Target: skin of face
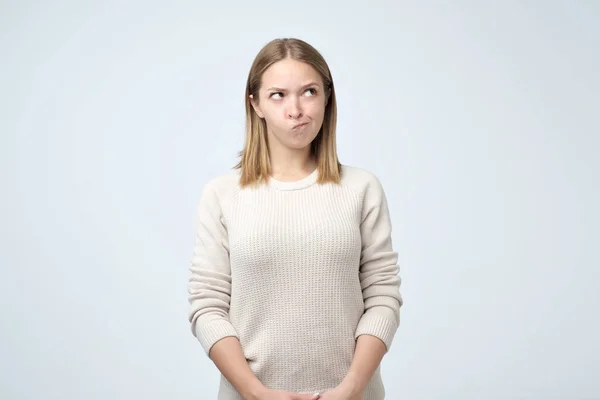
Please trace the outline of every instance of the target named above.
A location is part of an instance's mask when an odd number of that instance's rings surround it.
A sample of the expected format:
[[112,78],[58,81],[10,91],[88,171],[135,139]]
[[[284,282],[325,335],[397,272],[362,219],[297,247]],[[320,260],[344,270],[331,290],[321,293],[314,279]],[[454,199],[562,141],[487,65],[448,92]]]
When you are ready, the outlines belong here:
[[277,62],[270,66],[263,74],[260,88],[257,99],[251,96],[251,102],[258,116],[266,121],[268,138],[271,150],[283,149],[295,151],[308,149],[311,143],[317,135],[323,123],[326,103],[327,99],[320,74],[309,64],[288,58]]

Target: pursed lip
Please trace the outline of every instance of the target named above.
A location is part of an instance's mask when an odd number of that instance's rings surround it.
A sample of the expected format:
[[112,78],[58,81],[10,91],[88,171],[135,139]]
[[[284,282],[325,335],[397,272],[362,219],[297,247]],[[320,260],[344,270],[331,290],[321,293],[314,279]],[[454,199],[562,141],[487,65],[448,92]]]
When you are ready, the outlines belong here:
[[308,122],[304,122],[302,123],[301,123],[294,125],[292,129],[294,129],[294,130],[299,128],[308,124]]

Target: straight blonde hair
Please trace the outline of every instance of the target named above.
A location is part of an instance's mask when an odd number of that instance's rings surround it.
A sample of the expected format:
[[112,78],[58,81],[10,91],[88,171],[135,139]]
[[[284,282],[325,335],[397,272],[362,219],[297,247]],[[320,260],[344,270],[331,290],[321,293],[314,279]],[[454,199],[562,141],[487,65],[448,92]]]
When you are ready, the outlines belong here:
[[246,131],[244,148],[239,154],[240,160],[234,169],[240,169],[240,183],[241,187],[268,182],[271,172],[271,166],[268,148],[267,129],[266,122],[257,115],[250,101],[250,94],[257,100],[264,72],[273,64],[281,60],[289,58],[309,64],[318,72],[323,81],[325,93],[328,99],[325,108],[323,124],[318,134],[311,144],[311,155],[315,158],[318,168],[318,174],[317,183],[339,183],[341,176],[341,164],[338,159],[336,141],[337,106],[333,81],[328,65],[323,57],[314,47],[302,40],[293,38],[274,39],[265,45],[256,56],[250,69],[245,91]]

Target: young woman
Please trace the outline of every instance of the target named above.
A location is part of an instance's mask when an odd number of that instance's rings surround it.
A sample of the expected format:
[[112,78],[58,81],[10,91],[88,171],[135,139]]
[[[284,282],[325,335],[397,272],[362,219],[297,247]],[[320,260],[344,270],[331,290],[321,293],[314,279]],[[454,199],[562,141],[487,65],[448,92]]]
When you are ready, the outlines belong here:
[[399,326],[399,310],[402,304],[396,252],[392,248],[390,219],[386,197],[379,180],[367,170],[340,164],[336,152],[336,97],[331,73],[321,54],[306,42],[296,39],[278,39],[267,44],[257,55],[250,69],[246,90],[246,139],[240,162],[233,171],[214,178],[204,186],[197,212],[196,232],[189,284],[190,320],[192,331],[221,373],[219,400],[383,400],[384,392],[379,366]]

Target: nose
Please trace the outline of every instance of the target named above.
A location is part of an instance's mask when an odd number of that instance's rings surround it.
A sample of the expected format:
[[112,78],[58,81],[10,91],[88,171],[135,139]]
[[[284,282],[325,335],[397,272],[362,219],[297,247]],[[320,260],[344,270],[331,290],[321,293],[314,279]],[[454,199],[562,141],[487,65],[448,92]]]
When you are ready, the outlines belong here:
[[302,111],[298,100],[296,99],[297,100],[292,100],[288,106],[287,114],[288,118],[293,119],[297,119],[301,117],[302,117]]
[[289,118],[294,119],[300,119],[298,118],[302,117],[302,113],[300,111],[296,111],[294,112],[290,112],[288,115]]

